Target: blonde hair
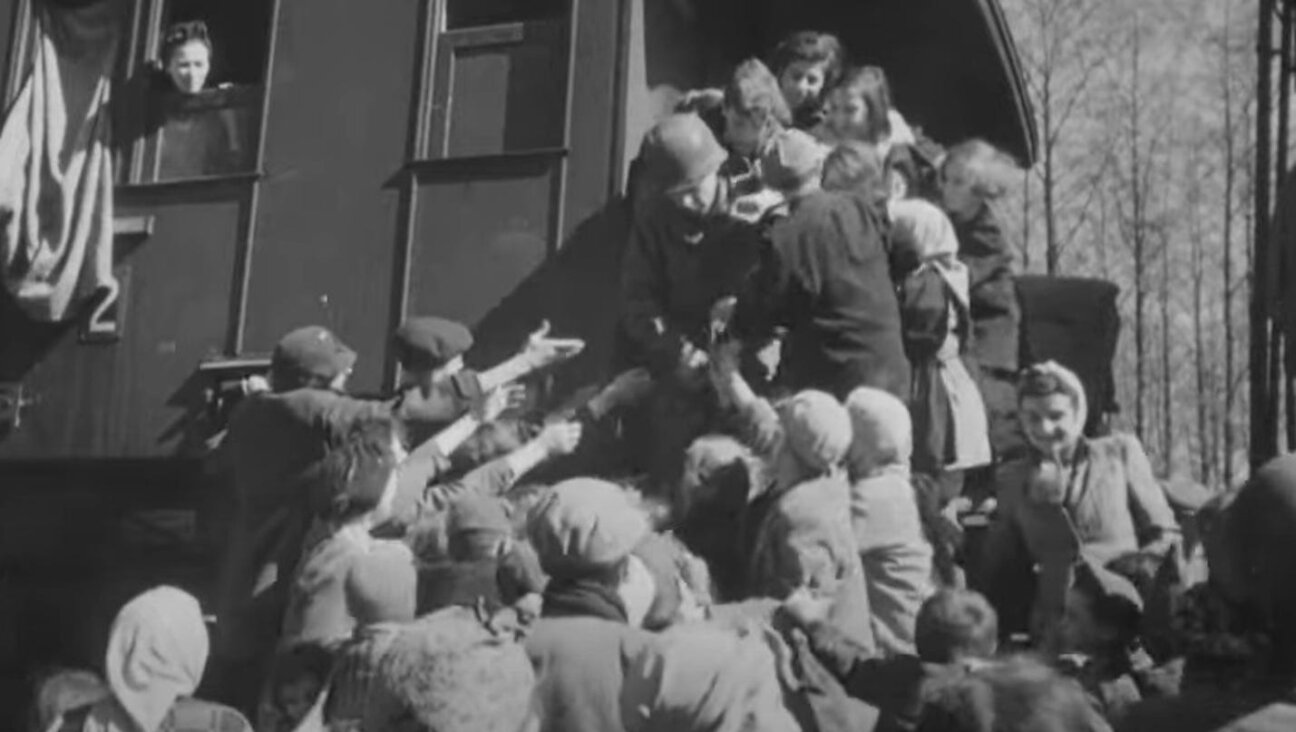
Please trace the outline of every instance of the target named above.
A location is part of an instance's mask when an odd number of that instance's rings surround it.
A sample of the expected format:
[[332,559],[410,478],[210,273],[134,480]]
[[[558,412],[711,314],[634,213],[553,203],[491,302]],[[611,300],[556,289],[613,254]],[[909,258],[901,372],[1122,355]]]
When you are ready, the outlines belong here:
[[822,176],[822,185],[825,190],[834,191],[858,191],[864,193],[870,200],[883,200],[886,196],[884,165],[874,145],[860,141],[847,141],[834,148],[825,159]]
[[954,168],[961,168],[971,184],[973,192],[981,199],[991,201],[1001,198],[1007,191],[1014,179],[1017,168],[1016,162],[1008,155],[982,139],[971,139],[955,146],[948,151],[940,165],[942,176],[946,176]]

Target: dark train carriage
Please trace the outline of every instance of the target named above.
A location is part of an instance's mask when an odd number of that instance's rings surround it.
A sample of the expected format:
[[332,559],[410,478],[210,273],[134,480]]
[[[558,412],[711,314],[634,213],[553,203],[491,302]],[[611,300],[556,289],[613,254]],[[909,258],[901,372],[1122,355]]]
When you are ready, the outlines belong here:
[[[9,678],[37,659],[93,663],[113,607],[140,584],[166,577],[203,592],[196,451],[229,385],[255,366],[283,332],[308,322],[330,326],[361,353],[354,384],[367,392],[390,388],[396,375],[386,336],[406,313],[435,313],[469,322],[478,333],[477,361],[498,359],[542,318],[591,342],[587,354],[561,374],[559,388],[598,377],[608,362],[625,220],[618,194],[642,132],[686,90],[717,82],[737,59],[765,52],[788,30],[810,26],[838,32],[861,60],[882,63],[892,76],[900,109],[940,142],[983,135],[1031,163],[1036,143],[1013,48],[996,0],[494,0],[101,0],[116,4],[120,46],[113,95],[115,273],[122,286],[105,328],[89,329],[81,315],[56,324],[30,322],[6,297],[0,297],[0,662]],[[161,29],[173,21],[205,19],[215,46],[212,90],[177,100],[155,79]],[[28,74],[41,4],[87,5],[89,0],[0,0],[0,59],[6,100],[13,100]],[[91,623],[66,622],[56,634],[42,618],[71,617],[69,610],[94,617]]]

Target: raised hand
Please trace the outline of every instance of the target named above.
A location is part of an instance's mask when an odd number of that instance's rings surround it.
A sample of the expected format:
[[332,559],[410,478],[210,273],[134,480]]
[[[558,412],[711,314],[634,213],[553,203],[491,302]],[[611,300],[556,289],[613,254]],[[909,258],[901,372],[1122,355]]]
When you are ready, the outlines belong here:
[[545,426],[538,439],[550,456],[555,457],[569,455],[575,452],[580,443],[583,431],[582,425],[577,422],[557,422]]
[[586,343],[580,339],[566,339],[550,338],[551,325],[546,319],[540,327],[529,336],[526,344],[523,349],[522,354],[532,368],[538,369],[570,359],[582,352]]
[[507,411],[521,407],[525,403],[526,393],[525,387],[518,385],[506,385],[495,390],[484,396],[474,407],[474,414],[480,422],[484,424],[496,421]]

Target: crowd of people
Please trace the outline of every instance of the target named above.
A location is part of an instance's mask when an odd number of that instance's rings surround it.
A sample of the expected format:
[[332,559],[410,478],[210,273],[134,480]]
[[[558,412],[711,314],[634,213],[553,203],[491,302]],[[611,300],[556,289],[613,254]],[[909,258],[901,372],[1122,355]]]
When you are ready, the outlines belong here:
[[[619,375],[598,389],[540,415],[528,377],[579,355],[584,344],[537,330],[513,358],[481,372],[464,366],[473,338],[465,326],[433,317],[411,318],[394,336],[404,385],[390,401],[355,399],[344,388],[358,356],[323,327],[300,328],[281,339],[269,374],[236,409],[213,457],[213,479],[228,487],[230,530],[210,629],[194,597],[167,586],[129,602],[112,628],[103,682],[74,673],[47,680],[38,707],[39,729],[159,731],[181,718],[252,719],[257,730],[673,731],[920,730],[927,732],[1208,729],[1291,691],[1296,663],[1296,463],[1282,460],[1199,510],[1188,536],[1136,438],[1085,435],[1086,392],[1074,373],[1052,361],[1019,369],[1012,259],[990,205],[1003,191],[1007,159],[980,140],[942,149],[892,107],[886,75],[877,67],[852,67],[836,38],[808,31],[788,37],[769,61],[746,60],[723,90],[693,91],[646,135],[626,196],[634,230],[624,257]],[[1192,585],[1182,566],[1199,538],[1210,562],[1210,580]],[[209,631],[214,653],[203,690],[227,706],[194,701],[207,665]]]

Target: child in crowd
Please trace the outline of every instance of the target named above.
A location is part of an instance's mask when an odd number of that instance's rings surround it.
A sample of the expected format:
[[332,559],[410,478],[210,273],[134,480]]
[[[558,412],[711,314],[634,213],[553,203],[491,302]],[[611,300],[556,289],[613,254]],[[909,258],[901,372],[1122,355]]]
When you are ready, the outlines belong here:
[[1081,688],[1073,681],[1061,676],[1044,664],[1030,657],[1017,657],[986,666],[966,674],[948,677],[932,685],[924,692],[923,709],[915,729],[919,732],[997,732],[1004,729],[1019,732],[1110,732],[1111,727],[1093,707]]
[[793,127],[804,130],[813,129],[823,123],[825,115],[824,92],[836,84],[844,63],[843,49],[837,38],[829,34],[811,31],[801,31],[792,34],[779,44],[772,55],[772,66],[787,106],[791,110]]
[[719,173],[729,180],[733,213],[741,219],[757,222],[781,202],[781,196],[765,187],[761,174],[760,158],[776,135],[791,124],[791,116],[779,88],[778,81],[764,63],[757,59],[749,59],[738,66],[724,92],[725,142],[731,154]]
[[846,402],[854,434],[847,464],[851,485],[851,522],[864,570],[874,633],[882,651],[894,654],[914,652],[915,623],[920,609],[932,592],[933,552],[924,531],[910,470],[914,434],[908,410],[899,399],[879,389],[861,388],[851,393]]
[[[968,357],[986,405],[992,449],[998,458],[1010,457],[1026,448],[1016,416],[1016,397],[1014,385],[1018,369],[1018,338],[1020,315],[1015,289],[1013,253],[991,204],[1005,194],[1015,169],[1011,160],[984,141],[972,140],[951,148],[941,164],[939,175],[940,200],[956,231],[959,259],[967,267],[971,337]],[[986,469],[969,478],[974,496],[989,492],[992,477]]]
[[[892,246],[903,278],[899,287],[906,354],[913,368],[911,405],[917,439],[914,466],[933,477],[990,464],[991,460],[986,411],[980,392],[962,360],[971,329],[968,269],[958,258],[959,243],[951,222],[938,207],[920,199],[902,199],[889,202]],[[962,491],[955,489],[947,493],[951,498]]]
[[382,681],[382,666],[393,643],[404,627],[415,619],[417,578],[413,566],[387,557],[373,555],[359,558],[348,576],[345,589],[347,605],[357,622],[356,632],[338,651],[324,709],[324,722],[345,729],[347,724],[363,725],[366,721],[385,717],[384,706],[389,705],[391,694]]
[[866,66],[848,70],[828,94],[828,110],[823,126],[817,133],[820,138],[831,143],[838,143],[850,140],[862,141],[876,146],[881,157],[885,159],[893,146],[899,144],[914,144],[916,140],[913,132],[899,113],[891,107],[889,84],[882,69],[875,66]]
[[846,638],[826,621],[827,605],[804,591],[798,592],[784,603],[781,616],[791,625],[793,634],[803,634],[811,651],[842,684],[847,694],[877,707],[881,712],[876,729],[882,731],[909,729],[924,715],[926,698],[929,689],[964,677],[990,665],[997,651],[997,616],[985,598],[973,592],[958,590],[941,590],[926,601],[918,614],[915,633],[918,656],[906,654],[885,658],[872,653]]
[[327,644],[343,640],[351,635],[356,622],[347,609],[343,589],[347,575],[357,558],[373,553],[390,555],[412,564],[413,555],[403,542],[373,538],[369,532],[388,516],[395,496],[397,456],[393,451],[397,423],[388,421],[388,430],[373,429],[357,432],[350,441],[334,450],[323,459],[313,481],[311,496],[312,509],[322,528],[321,538],[306,550],[291,587],[288,608],[283,621],[283,644],[288,645],[309,641]]

